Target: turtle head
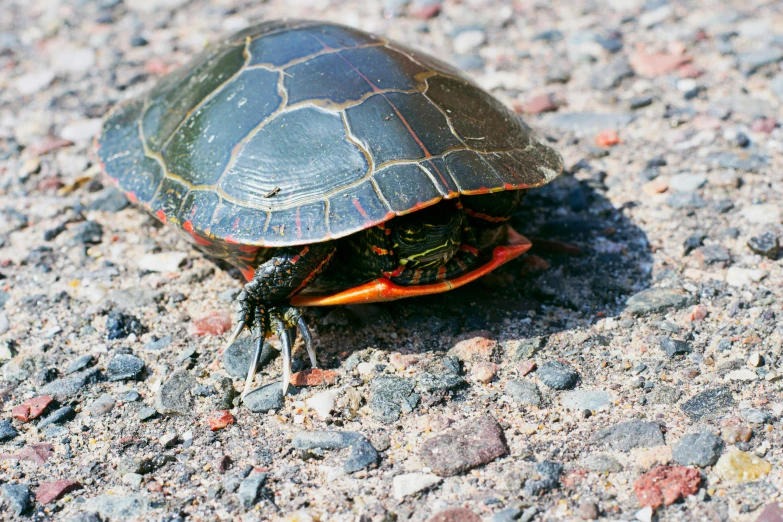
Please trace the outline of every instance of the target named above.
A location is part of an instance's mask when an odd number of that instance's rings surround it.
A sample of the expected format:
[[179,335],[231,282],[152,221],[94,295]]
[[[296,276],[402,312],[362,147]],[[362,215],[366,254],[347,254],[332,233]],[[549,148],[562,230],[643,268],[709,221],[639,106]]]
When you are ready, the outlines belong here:
[[401,265],[407,268],[434,268],[444,265],[457,251],[461,244],[461,235],[462,213],[456,211],[453,205],[437,204],[395,219],[395,223],[392,229],[393,249]]

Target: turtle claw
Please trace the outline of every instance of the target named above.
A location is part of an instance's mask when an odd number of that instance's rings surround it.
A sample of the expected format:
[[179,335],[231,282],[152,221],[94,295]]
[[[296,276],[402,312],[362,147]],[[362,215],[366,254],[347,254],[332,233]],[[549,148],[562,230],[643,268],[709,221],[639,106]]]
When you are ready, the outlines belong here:
[[306,350],[310,359],[311,364],[312,368],[317,368],[318,366],[316,355],[313,345],[312,335],[303,317],[299,316],[296,323],[299,330],[300,331],[305,344]]
[[242,394],[240,396],[240,401],[244,402],[245,396],[252,391],[250,387],[256,374],[256,370],[265,339],[262,335],[256,341],[256,343],[253,355],[246,379]]

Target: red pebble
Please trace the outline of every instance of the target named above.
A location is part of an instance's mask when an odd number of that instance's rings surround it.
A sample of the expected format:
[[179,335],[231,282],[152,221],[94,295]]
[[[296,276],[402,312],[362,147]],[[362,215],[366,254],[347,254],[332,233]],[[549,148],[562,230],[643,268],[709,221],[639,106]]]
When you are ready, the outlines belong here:
[[333,370],[325,370],[314,368],[295,373],[291,377],[291,384],[297,387],[314,386],[322,385],[323,384],[330,385],[335,383],[337,378],[337,373]]
[[663,505],[669,505],[680,499],[696,493],[701,482],[701,477],[697,470],[683,466],[659,466],[639,477],[634,484],[634,491],[640,504],[655,509]]
[[16,419],[22,422],[28,422],[39,417],[52,402],[53,400],[51,396],[40,396],[26,401],[12,409],[12,416]]
[[218,410],[211,413],[207,419],[208,423],[210,427],[211,431],[216,431],[224,428],[230,424],[234,424],[234,418],[230,412],[226,410]]
[[547,112],[556,111],[558,107],[554,100],[553,96],[549,94],[542,94],[531,99],[526,103],[522,105],[518,108],[522,112],[530,114],[537,114]]
[[604,130],[597,135],[595,140],[596,144],[600,147],[608,147],[616,145],[622,142],[621,141],[617,132],[613,130]]
[[439,512],[430,517],[427,522],[481,522],[481,518],[473,512],[466,508],[458,507],[456,508],[450,508]]
[[150,59],[144,64],[146,72],[156,75],[163,75],[167,73],[171,68],[164,60],[157,58]]
[[193,322],[190,327],[190,333],[193,335],[220,335],[226,332],[231,326],[232,321],[228,313],[219,311],[213,311],[208,315],[198,319]]
[[44,482],[40,483],[36,496],[36,501],[40,504],[47,504],[56,500],[68,492],[81,488],[82,486],[78,481],[68,480],[59,480],[52,482]]
[[630,58],[630,63],[632,68],[638,75],[651,78],[656,77],[672,72],[691,60],[689,56],[661,53],[648,53],[640,51],[633,54]]
[[519,364],[518,368],[519,372],[522,376],[526,376],[537,368],[537,366],[535,362],[529,360],[523,361]]
[[693,307],[693,308],[686,318],[690,322],[699,321],[705,318],[708,313],[708,308],[704,305],[700,304]]
[[57,150],[61,148],[72,146],[74,144],[72,141],[60,138],[49,137],[42,141],[29,147],[31,155],[36,156],[43,155]]
[[751,130],[754,132],[757,132],[769,134],[773,131],[776,126],[776,120],[772,118],[762,118],[754,121],[751,126]]
[[409,12],[410,16],[417,19],[424,20],[432,18],[436,16],[440,13],[441,9],[441,4],[431,4],[433,5],[419,6],[413,6]]

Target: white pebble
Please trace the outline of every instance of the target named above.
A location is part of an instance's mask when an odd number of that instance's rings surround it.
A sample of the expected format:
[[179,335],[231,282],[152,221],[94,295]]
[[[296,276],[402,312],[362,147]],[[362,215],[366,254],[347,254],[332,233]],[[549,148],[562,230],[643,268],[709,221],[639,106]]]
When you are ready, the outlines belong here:
[[139,261],[139,269],[155,272],[176,272],[178,268],[187,257],[187,253],[183,252],[172,251],[155,254],[145,254]]
[[410,473],[395,476],[392,481],[392,485],[393,493],[396,499],[402,500],[407,496],[411,495],[440,483],[444,479],[433,474],[425,473]]
[[334,411],[335,403],[342,389],[336,389],[328,390],[317,394],[309,398],[305,401],[308,406],[314,410],[322,420],[327,419],[332,411]]

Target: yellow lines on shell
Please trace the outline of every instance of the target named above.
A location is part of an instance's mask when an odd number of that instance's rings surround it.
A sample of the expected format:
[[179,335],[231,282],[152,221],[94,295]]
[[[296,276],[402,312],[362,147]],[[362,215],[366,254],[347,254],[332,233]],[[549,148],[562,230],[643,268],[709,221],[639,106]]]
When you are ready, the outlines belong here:
[[299,58],[292,60],[281,65],[276,65],[269,63],[261,63],[248,66],[248,70],[257,69],[265,69],[275,71],[280,71],[325,55],[335,54],[344,51],[385,46],[385,42],[377,42],[350,47],[324,49],[324,50]]
[[389,93],[414,94],[423,94],[423,89],[412,89],[408,90],[391,88],[389,89],[381,89],[370,91],[364,94],[359,98],[348,100],[342,103],[335,103],[327,99],[313,99],[301,101],[286,107],[286,111],[298,109],[304,107],[314,107],[330,111],[340,111],[360,105],[370,98],[376,95],[381,95]]

